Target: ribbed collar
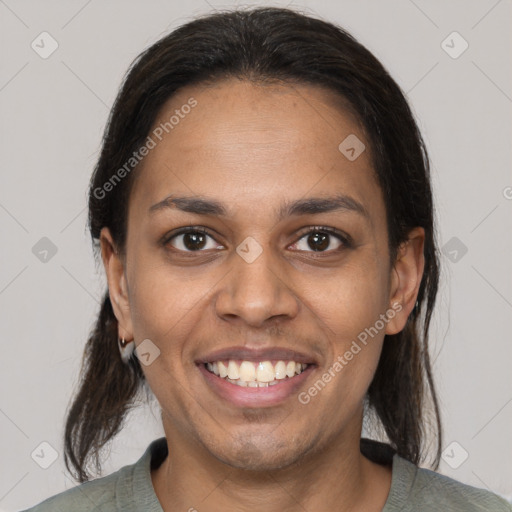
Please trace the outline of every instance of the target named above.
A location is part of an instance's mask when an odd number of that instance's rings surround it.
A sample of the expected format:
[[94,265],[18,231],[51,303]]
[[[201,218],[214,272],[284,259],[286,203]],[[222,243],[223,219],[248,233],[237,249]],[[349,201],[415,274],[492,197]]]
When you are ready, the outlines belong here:
[[[141,457],[135,464],[126,467],[127,473],[121,471],[116,486],[117,506],[119,510],[128,511],[163,512],[153,487],[151,476],[151,470],[157,468],[164,461],[168,454],[167,440],[164,436],[152,442]],[[402,508],[413,485],[417,470],[415,465],[397,455],[389,445],[373,440],[362,438],[360,444],[361,453],[369,459],[378,464],[392,465],[392,479],[390,491],[385,505],[382,512],[397,512]]]

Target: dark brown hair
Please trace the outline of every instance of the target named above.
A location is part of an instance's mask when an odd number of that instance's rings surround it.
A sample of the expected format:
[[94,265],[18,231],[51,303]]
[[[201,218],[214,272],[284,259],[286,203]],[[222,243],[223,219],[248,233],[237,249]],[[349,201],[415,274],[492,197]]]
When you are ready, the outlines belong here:
[[[257,8],[216,13],[193,20],[170,33],[143,52],[132,64],[113,106],[104,135],[101,153],[90,182],[89,197],[89,224],[93,245],[98,255],[100,230],[107,225],[119,252],[124,253],[127,228],[127,209],[137,167],[107,191],[104,186],[144,143],[163,104],[183,87],[229,78],[253,81],[312,84],[333,90],[355,112],[369,140],[374,169],[385,200],[391,263],[412,227],[421,226],[425,231],[425,265],[416,305],[402,332],[385,337],[380,361],[365,401],[398,454],[416,464],[422,463],[428,426],[436,439],[434,470],[438,467],[441,449],[441,423],[431,370],[428,347],[429,326],[437,292],[439,276],[439,258],[436,243],[428,156],[413,115],[401,90],[373,54],[338,26],[292,10],[279,8]],[[82,483],[90,478],[87,468],[91,458],[100,472],[100,451],[117,434],[145,381],[138,358],[132,356],[127,367],[121,360],[118,351],[117,323],[107,290],[94,328],[86,344],[78,391],[69,408],[65,430],[65,461],[67,469]],[[434,408],[426,409],[428,396]]]

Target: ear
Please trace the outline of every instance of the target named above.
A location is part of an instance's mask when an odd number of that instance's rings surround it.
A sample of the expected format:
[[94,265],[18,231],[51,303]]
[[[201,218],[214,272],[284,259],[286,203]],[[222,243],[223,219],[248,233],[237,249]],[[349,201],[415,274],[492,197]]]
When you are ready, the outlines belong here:
[[128,341],[133,341],[133,331],[130,308],[128,298],[128,292],[123,259],[119,254],[117,250],[109,229],[105,226],[100,233],[101,254],[107,278],[110,300],[116,317],[118,322],[118,336]]
[[392,270],[390,296],[390,305],[395,311],[395,316],[389,320],[386,326],[386,334],[395,334],[401,331],[404,327],[411,312],[415,305],[424,270],[424,246],[425,234],[424,229],[420,227],[416,227],[409,232],[408,239],[399,247],[397,257]]

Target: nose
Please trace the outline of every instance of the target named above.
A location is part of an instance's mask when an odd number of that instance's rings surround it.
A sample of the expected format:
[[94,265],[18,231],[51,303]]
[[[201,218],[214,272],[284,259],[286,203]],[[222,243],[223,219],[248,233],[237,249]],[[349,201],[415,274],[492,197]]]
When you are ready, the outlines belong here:
[[299,310],[299,302],[291,286],[289,269],[285,268],[285,262],[279,260],[277,256],[273,254],[267,245],[254,261],[244,259],[238,252],[232,252],[229,263],[231,270],[221,282],[223,287],[216,293],[215,306],[217,315],[225,320],[238,321],[253,327],[262,327],[271,319],[280,317],[288,319],[294,318]]

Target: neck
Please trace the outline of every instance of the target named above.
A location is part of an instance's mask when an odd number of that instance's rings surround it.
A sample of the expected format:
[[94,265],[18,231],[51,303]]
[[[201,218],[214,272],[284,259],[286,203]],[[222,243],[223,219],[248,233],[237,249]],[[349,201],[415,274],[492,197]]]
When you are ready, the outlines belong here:
[[164,511],[169,512],[180,510],[207,510],[213,512],[224,510],[234,510],[246,512],[262,509],[269,512],[290,512],[302,509],[306,510],[348,512],[359,510],[378,512],[383,509],[391,484],[391,468],[373,463],[360,453],[360,431],[342,437],[315,453],[304,454],[296,464],[273,471],[251,471],[232,467],[218,460],[197,443],[184,440],[169,429],[165,429],[170,454],[160,466],[152,472],[153,486]]

